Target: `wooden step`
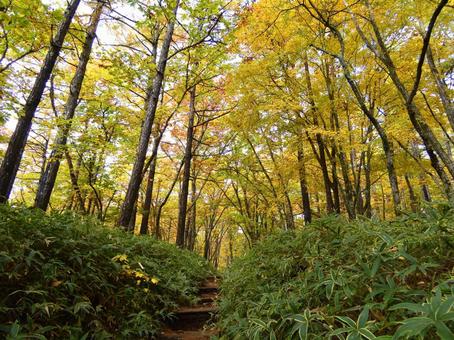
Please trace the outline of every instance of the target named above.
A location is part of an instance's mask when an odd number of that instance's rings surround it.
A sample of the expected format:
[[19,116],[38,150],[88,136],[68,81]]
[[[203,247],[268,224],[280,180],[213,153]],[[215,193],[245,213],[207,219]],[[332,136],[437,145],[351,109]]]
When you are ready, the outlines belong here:
[[220,334],[217,329],[200,330],[194,331],[176,331],[168,329],[164,329],[161,333],[157,338],[159,340],[209,340],[213,336]]
[[201,285],[198,296],[199,296],[198,304],[194,306],[184,306],[174,311],[174,318],[166,322],[166,327],[158,338],[159,339],[175,340],[182,339],[208,339],[212,336],[217,334],[219,332],[213,330],[207,331],[205,330],[207,323],[213,322],[218,310],[215,301],[218,295],[218,278],[214,277],[206,279]]
[[175,318],[171,320],[166,323],[168,327],[172,330],[176,331],[189,330],[193,330],[202,329],[204,325],[208,322],[213,320],[214,316],[217,312],[217,307],[211,304],[209,305],[200,305],[189,307],[183,307],[179,309],[175,312]]
[[207,293],[199,294],[199,304],[205,304],[212,303],[216,300],[218,296],[217,292],[209,292]]

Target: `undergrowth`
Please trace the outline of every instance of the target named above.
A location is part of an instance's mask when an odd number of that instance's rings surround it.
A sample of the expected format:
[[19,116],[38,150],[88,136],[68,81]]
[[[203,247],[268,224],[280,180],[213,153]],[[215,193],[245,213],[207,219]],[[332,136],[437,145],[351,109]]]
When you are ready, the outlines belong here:
[[372,339],[398,338],[454,339],[454,268],[454,208],[447,204],[438,204],[425,208],[422,213],[405,216],[390,222],[372,221],[368,220],[348,222],[338,217],[328,217],[317,221],[297,232],[281,232],[266,239],[255,247],[244,257],[239,259],[226,271],[221,288],[220,315],[220,325],[224,339]]
[[147,236],[138,237],[117,229],[107,228],[94,221],[66,214],[48,216],[37,210],[0,206],[0,338],[19,339],[35,339],[58,338],[63,339],[152,338],[159,329],[160,322],[171,315],[171,310],[178,304],[193,300],[198,282],[209,274],[209,269],[205,261],[196,255]]

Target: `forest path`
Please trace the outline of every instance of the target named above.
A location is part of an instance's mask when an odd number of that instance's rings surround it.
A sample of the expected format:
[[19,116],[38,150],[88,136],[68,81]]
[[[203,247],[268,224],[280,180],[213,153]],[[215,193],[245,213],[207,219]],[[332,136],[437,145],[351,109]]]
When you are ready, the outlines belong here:
[[218,330],[212,327],[207,323],[215,317],[217,311],[216,300],[218,296],[219,285],[217,277],[209,277],[201,285],[198,292],[199,300],[198,304],[194,306],[188,306],[179,308],[175,313],[175,319],[168,323],[161,333],[158,339],[163,340],[201,340],[210,339],[210,337],[218,334]]

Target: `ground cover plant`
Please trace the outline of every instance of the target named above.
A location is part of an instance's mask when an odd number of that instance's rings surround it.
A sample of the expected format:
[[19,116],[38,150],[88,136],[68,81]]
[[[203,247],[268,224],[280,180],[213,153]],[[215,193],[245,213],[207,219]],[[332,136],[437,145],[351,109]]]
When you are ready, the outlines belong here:
[[97,338],[148,338],[156,334],[163,319],[171,316],[171,310],[178,304],[193,300],[198,281],[210,274],[206,261],[193,253],[154,239],[148,236],[138,237],[118,229],[107,228],[91,219],[84,219],[71,214],[47,215],[35,209],[0,207],[0,338],[63,338],[74,339]]
[[425,208],[422,213],[408,215],[389,222],[366,220],[349,222],[337,217],[329,217],[318,220],[297,232],[281,232],[266,239],[255,247],[244,257],[239,259],[226,271],[222,286],[222,300],[220,304],[220,323],[225,339],[346,339],[403,338],[454,339],[454,209],[449,204],[439,204]]

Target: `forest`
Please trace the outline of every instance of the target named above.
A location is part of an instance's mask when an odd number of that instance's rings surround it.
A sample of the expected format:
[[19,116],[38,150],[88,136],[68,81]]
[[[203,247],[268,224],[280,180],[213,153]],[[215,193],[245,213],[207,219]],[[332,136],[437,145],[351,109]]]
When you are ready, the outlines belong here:
[[0,0],[0,339],[360,339],[454,339],[454,0]]

